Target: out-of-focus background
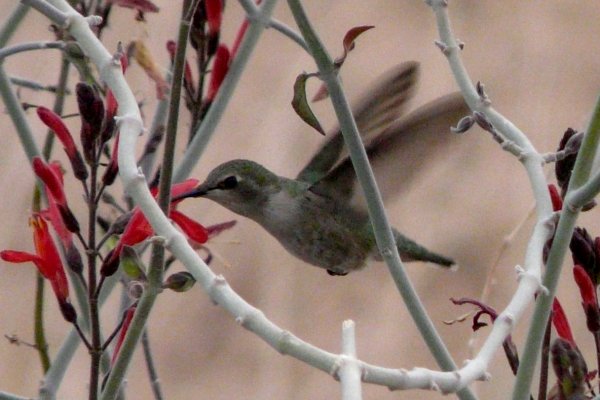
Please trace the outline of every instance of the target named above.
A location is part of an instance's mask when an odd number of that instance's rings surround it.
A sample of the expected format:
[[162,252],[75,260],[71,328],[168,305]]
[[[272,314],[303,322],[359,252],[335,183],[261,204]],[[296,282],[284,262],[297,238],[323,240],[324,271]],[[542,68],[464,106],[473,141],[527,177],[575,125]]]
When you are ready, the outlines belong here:
[[[463,59],[473,81],[482,80],[494,106],[525,132],[540,152],[554,151],[565,128],[583,129],[600,87],[600,53],[598,49],[600,3],[555,1],[450,2],[450,12],[456,35],[466,43]],[[456,272],[443,272],[416,262],[407,266],[413,282],[458,364],[472,355],[470,321],[450,326],[443,324],[470,310],[450,304],[449,297],[478,297],[505,237],[524,219],[534,205],[525,172],[519,163],[479,129],[458,137],[451,151],[431,157],[431,167],[404,197],[386,204],[393,224],[428,247],[457,259],[462,267]],[[293,258],[271,237],[251,221],[238,217],[209,201],[197,200],[181,207],[206,225],[236,218],[239,225],[211,242],[210,248],[227,262],[216,259],[211,266],[247,301],[263,310],[268,318],[312,344],[332,352],[340,351],[341,322],[349,318],[356,322],[358,354],[363,361],[392,368],[435,367],[383,263],[344,277],[332,277]],[[232,317],[211,302],[200,288],[181,294],[166,291],[159,298],[150,321],[150,336],[164,393],[168,399],[328,399],[340,397],[340,385],[328,375],[277,352],[236,324]],[[251,60],[219,128],[194,175],[202,180],[216,164],[235,158],[250,158],[285,176],[293,176],[324,139],[298,120],[290,106],[294,79],[301,71],[315,71],[314,62],[295,44],[275,31],[266,31]],[[418,60],[422,68],[420,88],[413,102],[415,106],[457,89],[445,59],[433,44],[437,36],[433,12],[422,2],[345,0],[332,2],[306,1],[307,12],[333,56],[341,53],[341,38],[350,27],[375,24],[376,28],[359,38],[341,73],[350,98],[356,98],[372,79],[400,61]],[[1,115],[2,143],[0,150],[0,188],[4,188],[0,208],[0,249],[33,249],[27,224],[33,179],[9,118]],[[108,49],[115,50],[117,42],[143,38],[163,69],[168,65],[164,42],[175,37],[179,2],[156,0],[161,9],[160,14],[146,14],[147,24],[136,23],[132,10],[117,10],[103,40]],[[35,276],[33,266],[1,264],[0,269],[0,334],[31,340]],[[0,389],[34,397],[41,375],[37,354],[26,346],[16,346],[0,338]],[[516,287],[515,265],[522,263],[525,245],[533,224],[528,220],[500,258],[487,301],[492,307],[503,309]],[[10,58],[5,67],[12,74],[54,84],[60,59],[52,50]],[[580,346],[592,364],[592,339],[585,329],[577,291],[567,268],[560,290]],[[490,368],[493,380],[475,386],[483,398],[507,398],[513,377],[500,350]],[[88,374],[88,355],[80,348],[59,393],[61,399],[84,399]],[[134,63],[127,75],[149,122],[155,102],[153,84]],[[53,295],[47,293],[47,329],[51,355],[56,351],[69,327],[59,316]],[[151,394],[140,350],[130,370],[127,386],[130,399],[150,399]],[[46,18],[31,12],[11,43],[51,39]],[[390,393],[386,388],[364,385],[365,399],[436,398],[437,394],[418,392]],[[243,15],[236,1],[228,1],[222,41],[231,44]],[[117,317],[117,297],[102,310],[107,333]],[[52,97],[21,90],[22,101],[50,106]],[[580,223],[598,235],[597,210],[583,216]],[[331,108],[325,103],[315,110],[328,127],[334,123]],[[275,10],[275,16],[287,24],[295,25],[284,1]],[[17,2],[1,0],[1,15],[6,16]],[[40,144],[45,131],[29,111]],[[528,315],[513,337],[520,347]],[[78,185],[71,184],[70,202],[78,202]],[[187,133],[189,119],[184,110],[180,126]],[[68,114],[77,110],[71,100],[65,109]]]

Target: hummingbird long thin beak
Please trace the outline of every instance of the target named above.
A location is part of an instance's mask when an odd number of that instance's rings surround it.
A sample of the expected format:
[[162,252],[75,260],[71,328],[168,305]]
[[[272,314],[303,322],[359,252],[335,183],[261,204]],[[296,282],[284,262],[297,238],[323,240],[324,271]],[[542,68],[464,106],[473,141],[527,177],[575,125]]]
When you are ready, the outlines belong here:
[[182,200],[186,198],[195,197],[200,197],[206,194],[208,191],[206,188],[201,185],[200,185],[188,192],[179,195],[173,198],[171,201],[178,201]]

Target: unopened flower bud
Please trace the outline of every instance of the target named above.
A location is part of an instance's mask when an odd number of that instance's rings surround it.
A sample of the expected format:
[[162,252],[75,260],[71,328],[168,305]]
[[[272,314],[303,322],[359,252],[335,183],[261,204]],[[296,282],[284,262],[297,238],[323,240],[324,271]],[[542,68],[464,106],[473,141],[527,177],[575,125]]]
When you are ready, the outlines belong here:
[[102,123],[104,119],[104,105],[96,90],[91,86],[85,83],[81,82],[76,85],[77,100],[81,117],[81,141],[86,161],[91,164],[95,161],[96,143],[101,133]]
[[550,348],[552,365],[558,381],[557,383],[560,394],[559,398],[570,399],[584,398],[583,395],[585,391],[585,380],[587,373],[587,366],[579,350],[572,344],[560,338],[556,338]]
[[571,154],[560,160],[555,163],[555,173],[558,183],[558,184],[562,191],[561,193],[563,198],[567,190],[571,175],[572,170],[574,166],[581,140],[571,141],[571,138],[578,134],[573,128],[568,128],[565,132],[559,144],[558,151],[566,150],[567,144],[571,150]]
[[71,323],[72,323],[76,322],[77,318],[77,314],[75,308],[67,301],[63,301],[59,303],[59,304],[61,312],[65,320]]
[[65,253],[67,265],[72,271],[78,274],[82,273],[83,269],[83,264],[81,256],[77,248],[71,242],[71,245],[65,249]]
[[582,266],[597,286],[598,283],[598,275],[596,265],[595,245],[593,240],[585,228],[575,227],[570,244],[570,248],[572,255],[573,263]]
[[167,279],[163,284],[163,288],[167,288],[172,290],[176,292],[184,292],[192,288],[196,281],[193,277],[189,272],[183,271],[170,275]]

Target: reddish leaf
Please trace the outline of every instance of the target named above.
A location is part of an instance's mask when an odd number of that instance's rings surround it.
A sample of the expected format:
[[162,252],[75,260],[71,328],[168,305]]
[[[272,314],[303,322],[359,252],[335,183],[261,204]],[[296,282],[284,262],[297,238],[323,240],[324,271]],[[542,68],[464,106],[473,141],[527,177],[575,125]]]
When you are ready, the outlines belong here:
[[373,26],[360,26],[350,29],[345,35],[343,41],[343,55],[335,60],[335,64],[339,67],[343,64],[349,52],[354,49],[355,45],[354,40],[360,35],[364,32],[375,27]]
[[360,26],[352,28],[348,31],[344,37],[343,42],[343,46],[346,53],[350,51],[354,48],[355,44],[354,42],[357,37],[366,31],[375,27],[373,26]]

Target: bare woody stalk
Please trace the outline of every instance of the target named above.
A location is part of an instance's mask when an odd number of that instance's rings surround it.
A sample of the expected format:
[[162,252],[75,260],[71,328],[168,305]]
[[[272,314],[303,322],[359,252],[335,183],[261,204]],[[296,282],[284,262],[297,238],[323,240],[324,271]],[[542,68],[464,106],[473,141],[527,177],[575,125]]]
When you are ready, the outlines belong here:
[[[518,269],[519,285],[509,304],[497,320],[485,343],[476,358],[482,361],[481,368],[486,369],[491,359],[491,355],[518,322],[528,304],[534,299],[533,294],[538,294],[536,306],[528,337],[522,357],[513,394],[514,399],[529,399],[531,382],[541,346],[564,255],[569,243],[580,207],[598,192],[589,193],[577,202],[567,195],[546,265],[546,272],[543,283],[541,277],[543,248],[548,236],[553,232],[552,208],[542,167],[543,157],[531,144],[525,134],[504,117],[491,108],[489,100],[483,93],[478,93],[467,73],[460,59],[459,54],[462,47],[455,39],[450,27],[446,0],[427,0],[435,14],[440,37],[440,41],[436,43],[447,57],[454,76],[467,102],[472,109],[482,113],[492,126],[500,132],[504,140],[510,141],[520,149],[517,155],[527,171],[536,201],[537,221],[528,245],[523,269]],[[577,175],[579,179],[571,182],[570,188],[578,188],[588,177],[595,151],[597,138],[593,139],[598,133],[591,133],[594,129],[598,132],[600,120],[599,107],[597,106],[589,129],[579,154],[573,176]]]
[[[380,194],[363,145],[348,103],[343,93],[334,64],[311,25],[299,0],[288,0],[291,11],[319,69],[319,76],[326,84],[339,122],[341,130],[356,172],[357,177],[366,199],[370,218],[373,224],[378,247],[416,325],[439,366],[446,371],[456,371],[456,366],[410,282],[402,264]],[[468,389],[464,389],[459,392],[459,396],[463,399],[476,398]]]
[[[185,0],[183,3],[181,24],[180,22],[177,44],[177,50],[174,62],[173,75],[170,98],[164,151],[161,168],[158,199],[159,207],[164,214],[168,213],[170,202],[170,190],[172,178],[177,131],[179,110],[185,63],[185,56],[192,17],[199,0]],[[164,263],[164,243],[156,241],[152,247],[148,276],[148,281],[138,305],[134,316],[104,389],[102,400],[113,400],[117,395],[135,348],[144,330],[145,325],[157,296],[161,292]]]
[[537,363],[544,334],[544,324],[548,321],[553,300],[560,276],[564,257],[567,251],[579,213],[582,207],[598,194],[598,187],[594,187],[594,178],[589,180],[590,173],[600,139],[600,97],[598,97],[594,110],[580,149],[571,177],[568,190],[565,196],[560,218],[546,265],[546,272],[543,283],[546,290],[537,300],[523,352],[522,359],[513,391],[513,400],[527,400],[533,377],[534,368]]
[[251,55],[261,35],[265,29],[276,4],[278,0],[265,0],[259,9],[260,13],[250,20],[250,26],[245,34],[242,42],[213,102],[183,156],[174,173],[173,178],[173,182],[179,182],[185,179],[190,173],[201,156],[212,136],[228,104]]
[[[233,315],[238,323],[254,333],[279,352],[292,356],[329,374],[337,375],[340,363],[340,356],[320,349],[302,340],[272,323],[261,311],[253,307],[233,291],[222,276],[216,276],[189,245],[186,238],[172,226],[169,220],[160,210],[148,188],[144,176],[140,174],[136,166],[135,145],[138,137],[143,127],[137,103],[121,72],[120,63],[116,62],[89,29],[89,20],[76,13],[65,0],[49,0],[48,3],[58,8],[65,14],[70,34],[75,38],[97,68],[103,81],[111,88],[119,104],[119,114],[117,118],[120,131],[119,162],[119,173],[124,185],[136,203],[144,213],[157,235],[163,237],[168,248],[185,266],[214,302]],[[430,390],[434,388],[444,392],[450,391],[457,386],[457,374],[425,370],[420,368],[409,371],[371,365],[358,360],[363,376],[362,381],[386,386],[393,390],[422,388]],[[274,0],[265,0],[262,10],[264,18],[268,18],[272,8],[266,8],[267,4],[276,2]],[[71,357],[74,340],[69,342],[69,347],[65,349],[65,357]],[[249,57],[251,50],[242,52],[241,47],[237,57]],[[62,372],[58,371],[58,379],[62,378]]]

